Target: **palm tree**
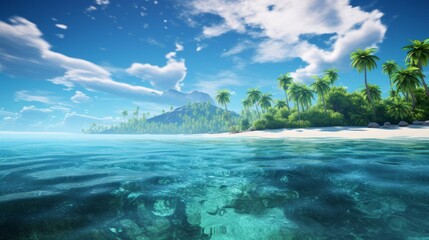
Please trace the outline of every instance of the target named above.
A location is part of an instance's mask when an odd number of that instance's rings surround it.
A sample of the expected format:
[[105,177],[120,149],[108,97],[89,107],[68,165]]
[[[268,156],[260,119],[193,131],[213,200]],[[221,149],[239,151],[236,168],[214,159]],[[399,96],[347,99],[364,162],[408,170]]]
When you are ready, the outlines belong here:
[[244,108],[244,109],[248,109],[253,105],[252,101],[248,98],[246,98],[242,100],[242,104]]
[[[379,86],[378,85],[368,84],[368,89],[373,101],[380,102],[382,98],[381,96],[382,92]],[[368,91],[366,89],[362,89],[361,92],[361,93],[365,99],[369,102],[370,101],[368,95],[367,96]]]
[[285,73],[287,74],[281,74],[277,79],[279,83],[279,87],[285,91],[285,95],[286,103],[289,110],[289,103],[288,96],[287,92],[289,87],[293,82],[293,78],[290,75],[290,73]]
[[287,107],[287,105],[285,101],[281,100],[276,100],[275,103],[275,108],[280,109],[286,107]]
[[324,71],[325,75],[324,76],[325,79],[329,81],[331,85],[335,85],[334,84],[339,78],[338,70],[334,68],[330,68],[330,69]]
[[225,108],[225,114],[227,121],[227,125],[229,121],[227,106],[228,103],[230,103],[230,98],[231,94],[229,90],[225,89],[221,90],[219,90],[217,91],[216,100],[219,104]]
[[304,110],[308,108],[311,104],[311,100],[315,98],[312,91],[306,85],[302,84],[297,84],[293,83],[290,87],[288,92],[291,98],[294,101],[298,111],[298,116],[299,120],[301,120],[300,115],[300,110],[299,106],[301,106],[302,110]]
[[127,110],[123,110],[122,113],[123,119],[124,117],[124,123],[126,120],[127,115],[128,117],[128,111]]
[[303,111],[304,110],[308,109],[311,105],[311,101],[314,99],[314,95],[312,90],[306,85],[305,84],[301,84],[300,87],[300,100]]
[[388,114],[395,118],[397,120],[401,120],[410,115],[411,111],[411,106],[407,102],[400,98],[395,98],[387,104],[387,110]]
[[299,106],[300,102],[300,86],[298,84],[294,83],[292,83],[289,88],[288,91],[288,93],[293,102],[294,100],[294,105],[296,106],[298,113],[298,119],[301,120],[300,115],[300,110]]
[[392,80],[392,74],[397,71],[398,67],[399,67],[397,63],[393,60],[389,60],[391,61],[386,61],[382,66],[382,73],[388,75],[390,83],[390,87],[391,91],[393,91]]
[[229,90],[225,89],[221,90],[219,90],[217,91],[216,100],[220,105],[224,107],[226,112],[228,112],[227,108],[227,104],[230,103],[230,98],[231,94]]
[[415,107],[415,94],[414,92],[417,87],[421,85],[419,77],[420,78],[422,77],[422,73],[420,71],[417,67],[409,67],[405,69],[398,69],[392,76],[393,81],[396,85],[398,90],[411,95],[412,101],[413,106],[412,104],[413,110]]
[[328,82],[327,78],[321,78],[317,76],[313,76],[313,77],[315,80],[311,86],[314,92],[315,91],[318,95],[319,99],[322,99],[325,114],[327,114],[327,110],[324,96],[330,89],[330,88],[329,84],[331,83],[330,81]]
[[266,93],[262,95],[259,101],[259,106],[260,104],[261,108],[265,110],[266,113],[267,111],[267,110],[270,106],[271,108],[271,103],[273,102],[272,98],[272,94],[268,93]]
[[247,97],[256,108],[257,114],[258,114],[258,118],[260,118],[260,113],[258,107],[259,102],[262,96],[261,90],[260,92],[257,88],[251,88],[253,89],[249,89],[247,93],[248,96]]
[[358,49],[354,52],[351,53],[351,65],[352,67],[357,69],[358,72],[364,72],[365,82],[365,86],[367,93],[368,98],[372,106],[374,106],[373,103],[371,95],[369,91],[367,77],[367,71],[369,71],[377,67],[376,61],[380,59],[376,56],[372,54],[377,50],[374,48],[368,48],[364,50]]
[[138,119],[139,112],[139,108],[137,105],[136,110],[133,114],[135,119]]
[[427,85],[424,79],[423,70],[423,66],[427,66],[429,61],[429,38],[423,41],[415,40],[411,41],[412,44],[406,45],[408,46],[403,47],[404,50],[408,50],[406,58],[406,61],[410,63],[412,65],[417,67],[422,74],[421,75],[421,80],[427,96],[429,99],[429,90]]

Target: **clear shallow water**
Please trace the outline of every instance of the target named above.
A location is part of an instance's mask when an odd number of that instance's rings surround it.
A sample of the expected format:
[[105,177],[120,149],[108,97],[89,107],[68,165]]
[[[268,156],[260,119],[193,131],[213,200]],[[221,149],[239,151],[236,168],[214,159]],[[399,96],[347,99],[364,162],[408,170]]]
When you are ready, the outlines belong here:
[[390,140],[386,141],[318,140],[206,139],[191,137],[49,135],[23,135],[1,134],[0,139],[0,239],[186,239],[429,239],[429,140]]

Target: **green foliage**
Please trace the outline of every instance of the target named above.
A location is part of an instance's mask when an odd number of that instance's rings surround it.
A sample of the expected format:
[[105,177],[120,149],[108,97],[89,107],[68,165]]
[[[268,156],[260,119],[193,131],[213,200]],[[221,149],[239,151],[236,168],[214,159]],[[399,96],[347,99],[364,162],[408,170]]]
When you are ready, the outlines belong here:
[[89,133],[104,133],[127,134],[187,134],[204,133],[227,132],[230,126],[236,125],[241,121],[239,117],[229,114],[228,117],[228,121],[225,121],[226,115],[226,111],[219,108],[215,111],[210,111],[210,108],[215,108],[208,103],[193,103],[187,105],[183,113],[178,115],[177,121],[173,122],[158,122],[147,120],[144,116],[140,118],[130,118],[117,125],[111,126],[100,126],[93,124],[89,129],[85,129],[84,132]]
[[[337,126],[343,126],[345,123],[343,114],[336,112],[332,110],[327,110],[326,115],[324,111],[324,110],[316,106],[315,106],[306,111],[301,114],[301,119],[304,121],[308,121],[311,125],[313,127]],[[293,113],[290,117],[289,120],[293,122],[299,120],[297,114]]]

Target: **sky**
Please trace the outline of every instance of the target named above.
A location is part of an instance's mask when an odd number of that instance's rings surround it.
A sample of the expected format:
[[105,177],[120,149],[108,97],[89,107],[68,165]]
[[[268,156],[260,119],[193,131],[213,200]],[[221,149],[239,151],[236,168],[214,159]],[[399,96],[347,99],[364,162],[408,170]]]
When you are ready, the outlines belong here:
[[76,1],[54,0],[35,1],[31,0],[6,0],[0,2],[0,130],[27,131],[80,131],[81,127],[91,123],[112,124],[122,120],[121,111],[126,110],[132,112],[136,107],[152,116],[170,108],[182,105],[197,92],[208,93],[213,99],[218,89],[229,89],[232,93],[229,109],[239,112],[248,88],[258,88],[263,92],[272,93],[275,99],[284,98],[284,92],[278,88],[276,77],[289,71],[296,81],[311,84],[313,75],[321,76],[326,69],[334,67],[339,70],[340,80],[335,84],[345,86],[351,91],[363,89],[363,75],[350,67],[350,53],[358,48],[376,47],[379,59],[378,68],[367,75],[370,83],[379,85],[386,95],[389,88],[389,78],[381,73],[381,64],[388,60],[394,60],[403,66],[406,52],[401,49],[413,39],[423,40],[429,37],[426,18],[429,1],[423,0],[359,0],[257,0],[125,0],[84,0]]

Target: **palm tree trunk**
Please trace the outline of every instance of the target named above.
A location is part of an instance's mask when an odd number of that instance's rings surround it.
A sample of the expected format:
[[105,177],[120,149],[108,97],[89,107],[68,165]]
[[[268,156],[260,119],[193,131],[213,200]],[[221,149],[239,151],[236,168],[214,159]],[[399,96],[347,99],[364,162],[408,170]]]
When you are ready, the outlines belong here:
[[296,102],[296,106],[298,111],[298,118],[301,122],[300,111],[300,110],[298,102]]
[[414,111],[416,103],[414,91],[410,91],[411,96],[412,100],[412,108]]
[[325,100],[323,95],[321,95],[324,108],[325,115],[327,115],[327,110]]
[[423,86],[425,90],[426,95],[429,99],[429,90],[427,85],[424,79],[423,71],[421,62],[419,62],[419,69],[422,74],[422,78],[421,76]]
[[368,89],[367,76],[367,72],[366,65],[364,69],[365,84],[367,96],[370,103],[373,108],[374,108],[373,101],[372,103],[372,98],[370,94],[369,87]]
[[290,110],[290,109],[288,97],[286,91],[285,92],[285,96],[286,102],[288,109],[289,112]]
[[259,120],[260,118],[260,113],[258,108],[258,104],[255,104],[257,113],[258,115]]

